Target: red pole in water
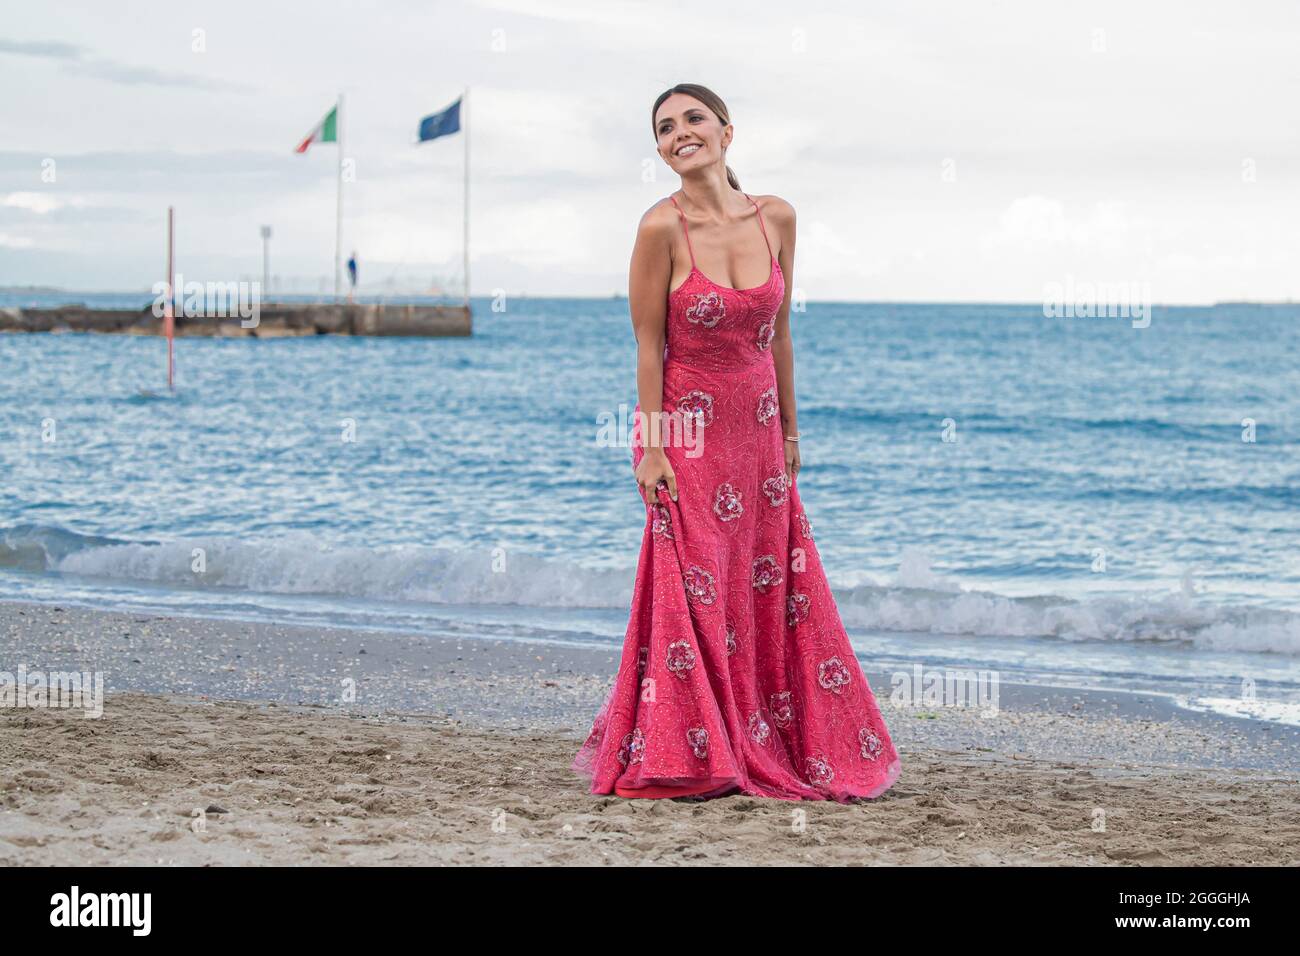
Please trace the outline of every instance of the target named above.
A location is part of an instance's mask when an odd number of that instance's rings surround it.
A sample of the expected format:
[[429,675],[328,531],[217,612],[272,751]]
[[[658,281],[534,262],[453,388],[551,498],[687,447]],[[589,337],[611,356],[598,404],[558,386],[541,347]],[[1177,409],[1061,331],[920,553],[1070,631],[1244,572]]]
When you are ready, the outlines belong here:
[[168,389],[174,391],[174,288],[173,284],[175,275],[173,262],[174,244],[174,216],[173,207],[168,206],[167,270],[167,299],[164,310],[164,333],[167,339],[168,353]]

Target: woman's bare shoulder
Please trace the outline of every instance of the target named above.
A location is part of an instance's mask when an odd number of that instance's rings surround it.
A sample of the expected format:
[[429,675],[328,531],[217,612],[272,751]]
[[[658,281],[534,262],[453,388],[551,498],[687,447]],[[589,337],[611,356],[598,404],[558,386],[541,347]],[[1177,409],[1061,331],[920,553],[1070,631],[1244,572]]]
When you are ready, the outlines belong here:
[[769,221],[781,226],[793,225],[795,221],[795,210],[791,204],[779,196],[768,194],[752,196],[758,203],[765,218]]
[[638,238],[655,239],[671,239],[673,235],[673,230],[677,228],[678,214],[670,198],[664,197],[647,209],[640,219],[638,226]]

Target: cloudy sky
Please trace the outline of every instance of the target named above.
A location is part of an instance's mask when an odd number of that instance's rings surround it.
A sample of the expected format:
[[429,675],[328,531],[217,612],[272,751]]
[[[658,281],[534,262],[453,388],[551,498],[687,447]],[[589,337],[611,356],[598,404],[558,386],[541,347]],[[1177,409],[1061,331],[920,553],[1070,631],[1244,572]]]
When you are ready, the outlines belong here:
[[414,287],[429,277],[460,281],[462,148],[460,136],[414,146],[416,122],[470,87],[473,293],[605,295],[624,290],[632,239],[640,213],[679,184],[654,153],[648,110],[659,91],[676,82],[704,82],[728,101],[737,133],[729,159],[748,193],[775,193],[795,204],[801,222],[795,283],[810,299],[1041,301],[1045,285],[1067,282],[1147,283],[1159,302],[1300,298],[1300,6],[1292,0],[1102,2],[1083,5],[1034,0],[836,3],[517,0],[285,4],[169,2],[9,4],[0,46],[0,286],[37,284],[87,290],[146,290],[163,270],[165,207],[177,207],[179,267],[186,279],[230,280],[261,275],[260,224],[273,226],[272,272],[306,289],[332,275],[336,148],[327,144],[299,157],[291,149],[343,92],[346,155],[355,160],[356,182],[347,186],[344,245],[359,251],[365,287]]

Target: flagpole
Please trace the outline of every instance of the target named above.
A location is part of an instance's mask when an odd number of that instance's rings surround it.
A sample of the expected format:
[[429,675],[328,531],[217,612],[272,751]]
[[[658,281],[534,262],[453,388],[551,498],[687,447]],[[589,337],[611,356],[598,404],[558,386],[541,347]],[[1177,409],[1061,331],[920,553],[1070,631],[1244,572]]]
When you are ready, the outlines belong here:
[[167,374],[169,391],[174,391],[174,331],[175,327],[174,312],[175,295],[174,238],[174,209],[169,205],[167,213],[167,297],[164,312],[164,331],[167,341]]
[[344,153],[343,120],[343,95],[340,91],[336,106],[336,135],[338,150],[338,167],[336,209],[336,239],[334,297],[337,303],[341,294],[341,245],[343,202],[343,175]]
[[465,283],[464,294],[464,305],[468,309],[470,292],[469,251],[469,206],[470,176],[469,172],[470,150],[469,140],[470,130],[468,119],[468,104],[469,88],[466,86],[462,98],[462,111],[464,115],[464,142],[463,233],[463,247],[464,262],[463,267]]

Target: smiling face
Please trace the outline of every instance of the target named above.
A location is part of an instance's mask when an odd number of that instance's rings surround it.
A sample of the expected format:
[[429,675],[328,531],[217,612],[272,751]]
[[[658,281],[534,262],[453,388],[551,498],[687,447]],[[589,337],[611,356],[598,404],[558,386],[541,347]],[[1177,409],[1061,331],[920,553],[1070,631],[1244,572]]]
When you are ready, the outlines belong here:
[[694,97],[679,93],[668,97],[660,106],[655,115],[655,129],[658,153],[673,170],[681,174],[725,159],[724,152],[732,137],[732,128],[729,124],[724,126],[716,114]]

